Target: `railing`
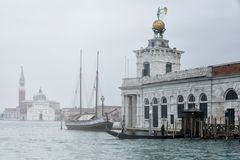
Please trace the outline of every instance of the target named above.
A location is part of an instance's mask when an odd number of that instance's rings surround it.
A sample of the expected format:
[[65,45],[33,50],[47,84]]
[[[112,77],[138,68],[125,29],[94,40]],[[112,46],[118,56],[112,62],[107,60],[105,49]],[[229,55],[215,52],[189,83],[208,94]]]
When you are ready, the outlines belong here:
[[126,87],[137,86],[144,84],[162,82],[171,81],[185,79],[200,77],[210,77],[212,76],[211,71],[212,71],[211,67],[201,67],[203,68],[198,68],[186,70],[179,71],[175,72],[171,72],[166,74],[161,75],[151,76],[152,77],[147,76],[139,78],[127,78],[123,79],[122,86],[122,87]]
[[137,86],[142,84],[142,82],[141,78],[125,78],[124,80],[123,78],[122,87],[127,86]]
[[144,78],[143,81],[144,84],[150,83],[163,82],[177,80],[193,78],[198,77],[211,77],[211,68],[209,67],[201,67],[203,68],[198,68],[186,70],[184,70],[176,72],[171,72],[166,74],[154,76],[155,77]]

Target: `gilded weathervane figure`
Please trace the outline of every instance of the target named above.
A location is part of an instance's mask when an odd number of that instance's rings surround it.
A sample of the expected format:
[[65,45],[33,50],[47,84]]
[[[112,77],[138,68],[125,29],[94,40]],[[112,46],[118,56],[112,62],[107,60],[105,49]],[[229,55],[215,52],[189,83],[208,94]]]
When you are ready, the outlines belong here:
[[163,21],[161,19],[160,21],[160,16],[162,15],[166,15],[167,13],[167,9],[166,7],[162,8],[159,7],[157,13],[157,17],[158,19],[153,22],[153,27],[152,27],[154,34],[154,35],[156,38],[161,37],[162,37],[164,32],[165,32],[166,28],[165,30],[165,25]]

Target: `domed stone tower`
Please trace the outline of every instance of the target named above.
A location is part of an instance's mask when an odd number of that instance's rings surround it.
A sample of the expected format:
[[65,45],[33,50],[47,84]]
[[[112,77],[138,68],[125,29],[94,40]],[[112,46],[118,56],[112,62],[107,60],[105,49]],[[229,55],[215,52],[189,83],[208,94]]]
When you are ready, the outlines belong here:
[[137,59],[137,77],[153,76],[160,75],[180,70],[180,63],[181,55],[184,51],[180,51],[175,48],[173,48],[169,47],[169,41],[163,38],[163,35],[166,30],[165,25],[165,23],[160,19],[160,15],[166,15],[167,11],[166,7],[162,8],[158,8],[157,16],[157,20],[154,20],[153,24],[152,25],[152,29],[154,33],[154,38],[149,40],[148,41],[148,45],[146,48],[142,48],[139,50],[135,50],[136,55]]

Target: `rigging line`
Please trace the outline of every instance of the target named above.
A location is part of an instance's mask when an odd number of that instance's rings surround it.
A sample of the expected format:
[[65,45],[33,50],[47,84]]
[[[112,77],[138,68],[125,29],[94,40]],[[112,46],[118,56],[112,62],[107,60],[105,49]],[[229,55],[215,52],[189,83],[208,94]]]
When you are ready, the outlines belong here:
[[77,76],[76,81],[74,93],[74,94],[73,98],[74,96],[73,101],[73,107],[76,108],[77,106],[78,97],[77,99],[78,91],[79,84],[78,81],[78,77]]
[[129,59],[127,59],[127,78],[129,78]]
[[[85,79],[83,78],[82,81],[83,89],[83,93],[85,94],[83,94],[85,101],[84,100],[82,105],[86,107],[88,107],[87,104],[88,106],[89,96],[88,94],[90,94],[86,91],[88,91],[87,86],[85,82]],[[81,77],[86,77],[85,76],[85,73],[84,75],[83,73],[84,76]]]
[[89,102],[90,98],[91,94],[90,96],[91,93],[88,87],[89,86],[87,82],[88,82],[87,78],[86,77],[88,76],[88,72],[82,72],[82,97],[84,98],[84,102],[82,99],[82,104],[83,108],[88,108],[89,106]]
[[80,68],[79,83],[79,101],[80,115],[82,114],[82,48],[80,51]]
[[78,97],[80,89],[79,88],[80,86],[79,81],[79,77],[78,75],[77,82],[75,91],[76,95],[75,93],[76,99],[75,105],[77,108],[79,100],[79,95]]
[[101,64],[99,62],[98,73],[98,90],[99,88],[98,93],[102,94],[101,93],[102,89],[102,72],[101,68],[102,68]]
[[104,95],[103,92],[103,87],[102,83],[103,85],[103,80],[101,75],[100,73],[99,80],[99,91],[101,96],[100,97]]
[[75,90],[73,103],[73,107],[76,108],[76,103],[77,99],[76,101],[77,97],[77,90]]
[[124,74],[124,78],[127,78],[127,64],[126,60],[127,62],[127,57],[125,55],[125,67],[124,65],[125,70]]
[[92,107],[93,105],[93,98],[95,90],[95,80],[92,88],[92,90],[88,104],[89,107]]
[[91,79],[93,80],[93,83],[90,84],[93,84],[92,88],[91,86],[89,90],[91,90],[90,95],[89,93],[90,98],[88,100],[88,107],[93,107],[93,98],[95,90],[95,83],[96,79],[95,78],[95,74],[93,75],[91,75]]
[[97,53],[97,64],[96,77],[96,87],[95,85],[96,92],[96,96],[95,101],[96,99],[95,104],[95,117],[97,117],[98,113],[97,113],[98,99],[98,75],[99,61],[99,50]]

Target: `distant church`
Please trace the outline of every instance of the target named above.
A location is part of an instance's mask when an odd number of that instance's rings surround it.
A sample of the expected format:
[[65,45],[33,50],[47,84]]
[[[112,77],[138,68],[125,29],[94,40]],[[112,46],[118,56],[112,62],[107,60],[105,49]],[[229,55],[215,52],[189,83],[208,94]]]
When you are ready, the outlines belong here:
[[153,128],[158,129],[163,125],[169,129],[173,129],[173,127],[181,128],[182,121],[181,123],[182,112],[185,110],[194,109],[202,111],[204,113],[206,120],[213,124],[216,118],[217,123],[224,123],[227,114],[232,123],[238,124],[240,120],[240,62],[229,63],[185,70],[180,70],[181,62],[181,57],[184,52],[169,46],[169,41],[163,38],[163,34],[165,30],[165,25],[163,21],[159,19],[159,16],[166,8],[158,10],[158,19],[153,22],[153,26],[154,38],[149,40],[147,47],[139,49],[134,51],[137,59],[136,67],[137,71],[137,78],[127,78],[123,79],[121,88],[122,96],[122,112],[126,127],[133,128],[148,128],[150,118],[152,119],[151,124]]
[[37,94],[33,96],[33,100],[26,100],[25,81],[23,70],[23,66],[21,69],[21,73],[19,81],[19,98],[18,103],[19,103],[18,107],[14,108],[6,108],[4,112],[4,119],[7,120],[48,120],[52,121],[61,119],[60,118],[60,103],[55,101],[51,101],[47,99],[45,93],[44,95],[41,88],[40,88]]

